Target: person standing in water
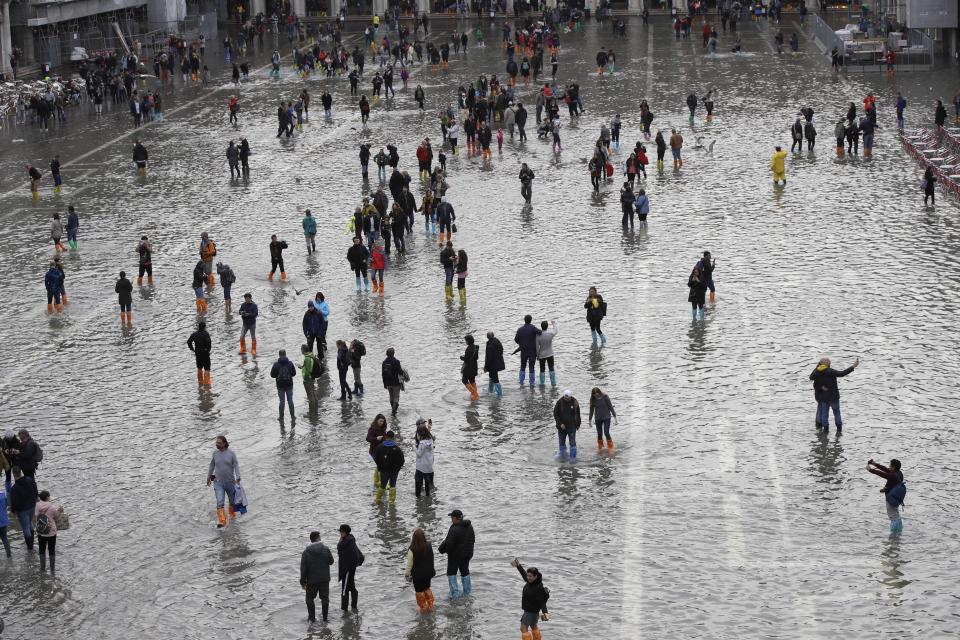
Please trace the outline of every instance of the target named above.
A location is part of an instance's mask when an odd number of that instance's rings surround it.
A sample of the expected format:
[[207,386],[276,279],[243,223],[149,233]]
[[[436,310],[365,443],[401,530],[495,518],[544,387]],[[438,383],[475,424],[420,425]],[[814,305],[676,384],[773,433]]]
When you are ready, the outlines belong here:
[[771,170],[773,174],[773,181],[775,186],[779,186],[780,182],[782,181],[784,187],[786,185],[785,166],[785,159],[788,153],[779,146],[775,146],[775,151],[771,159]]
[[572,462],[577,456],[577,447],[576,434],[581,424],[580,406],[570,390],[565,390],[562,397],[555,404],[553,413],[559,440],[559,448],[556,458],[562,461],[567,455],[567,442],[569,442],[569,458]]
[[148,285],[153,285],[152,264],[152,247],[146,235],[142,235],[137,247],[137,251],[139,258],[137,285],[142,285],[144,273],[148,275]]
[[329,607],[329,595],[330,567],[335,563],[332,554],[328,547],[321,542],[319,532],[314,531],[309,534],[310,544],[302,551],[300,566],[300,584],[305,592],[305,598],[308,614],[308,621],[312,622],[316,621],[315,599],[320,595],[322,620],[327,622]]
[[349,525],[343,524],[338,529],[340,538],[337,545],[338,563],[338,581],[341,585],[341,609],[346,611],[349,603],[352,610],[357,612],[358,592],[355,583],[355,575],[357,568],[364,563],[364,555],[358,547]]
[[617,419],[616,413],[609,396],[601,391],[598,387],[594,387],[591,391],[588,421],[594,420],[597,432],[597,448],[602,450],[604,442],[604,437],[606,438],[607,448],[612,451],[615,446],[610,433],[610,422]]
[[535,177],[534,172],[528,167],[527,163],[522,163],[521,169],[519,173],[519,179],[521,183],[521,194],[525,201],[525,202],[530,203],[532,199],[532,182]]
[[121,311],[120,310],[121,325],[125,322],[129,325],[132,325],[132,283],[127,279],[124,271],[120,271],[118,280],[115,285],[115,291],[118,295],[118,301]]
[[692,320],[696,321],[698,312],[701,320],[705,319],[705,313],[704,308],[707,285],[698,263],[693,269],[688,279],[688,283],[689,291],[688,300],[691,304]]
[[829,411],[833,410],[835,427],[838,435],[842,432],[842,419],[840,409],[840,397],[837,379],[849,375],[859,366],[859,358],[855,359],[854,364],[843,371],[838,371],[832,368],[830,358],[823,357],[809,377],[813,384],[815,399],[817,403],[816,426],[818,430],[822,429],[826,432],[829,426]]
[[251,353],[253,356],[257,356],[256,320],[258,316],[258,307],[253,301],[252,294],[248,293],[244,294],[244,301],[241,305],[239,311],[243,324],[240,339],[240,355],[246,354],[246,336],[249,331],[252,340]]
[[901,462],[897,459],[892,459],[888,467],[870,459],[867,464],[866,470],[885,479],[887,484],[881,489],[885,496],[885,505],[887,514],[890,520],[890,534],[898,534],[902,532],[903,525],[900,513],[900,508],[904,501],[906,490],[905,480],[901,468]]
[[553,341],[558,332],[557,326],[555,320],[551,320],[549,324],[546,320],[541,322],[541,333],[536,337],[537,347],[537,357],[539,364],[539,382],[540,386],[545,386],[545,368],[549,368],[549,375],[552,387],[557,387],[557,380],[555,368],[553,346]]
[[502,396],[502,387],[499,381],[499,372],[505,370],[505,365],[503,357],[503,346],[499,339],[495,337],[494,332],[486,332],[487,341],[485,347],[485,357],[483,370],[488,373],[489,378],[488,387],[488,392],[493,393],[495,392],[497,396]]
[[461,367],[462,383],[470,394],[470,400],[475,401],[480,399],[476,384],[476,378],[478,371],[478,367],[479,347],[475,345],[475,341],[472,335],[466,335],[464,338],[466,345],[464,353],[460,358],[463,363]]
[[521,362],[519,374],[519,384],[523,387],[525,380],[525,375],[527,367],[529,367],[529,384],[531,388],[535,385],[534,373],[537,354],[537,338],[540,334],[541,330],[532,325],[532,316],[528,314],[524,318],[524,323],[517,331],[515,337],[515,342],[518,346],[518,350],[521,356]]
[[72,250],[77,250],[78,248],[77,236],[79,227],[79,218],[73,205],[68,206],[67,224],[66,228],[68,244]]
[[547,621],[549,617],[547,602],[550,596],[550,592],[543,584],[542,576],[536,567],[524,568],[516,557],[511,562],[511,566],[516,568],[525,582],[522,593],[521,603],[523,612],[520,623],[522,640],[541,640],[541,633],[539,627],[539,620]]
[[229,498],[228,508],[231,523],[235,517],[234,507],[236,487],[241,482],[240,471],[237,457],[233,451],[229,449],[229,444],[225,436],[221,435],[217,437],[215,442],[216,450],[213,454],[208,469],[207,487],[213,484],[215,491],[217,506],[218,528],[224,528],[227,524],[225,509],[226,498]]
[[602,319],[606,316],[607,307],[601,295],[598,294],[596,287],[590,287],[588,291],[588,297],[583,306],[587,311],[586,317],[592,333],[592,347],[597,347],[597,341],[599,336],[601,349],[606,343],[606,338],[600,327]]
[[284,417],[284,399],[288,405],[291,418],[291,421],[295,421],[294,405],[293,400],[293,380],[296,374],[295,365],[287,358],[286,351],[281,349],[278,354],[278,360],[274,362],[269,375],[276,380],[276,385],[279,401],[279,419],[282,421]]
[[475,543],[475,534],[470,520],[464,519],[462,511],[455,509],[448,514],[452,520],[446,536],[438,548],[439,554],[447,554],[447,576],[451,599],[457,600],[462,594],[457,583],[457,573],[461,575],[462,593],[464,597],[472,594],[472,578],[470,574],[469,563],[473,556]]
[[202,321],[198,323],[197,330],[192,333],[187,340],[187,346],[195,355],[198,384],[202,385],[211,386],[211,381],[210,373],[211,367],[211,363],[210,354],[212,350],[212,343],[210,335],[206,330],[206,323]]
[[419,612],[424,614],[435,610],[435,603],[430,580],[436,575],[433,550],[422,529],[418,527],[414,530],[406,558],[406,576],[412,581]]
[[306,209],[302,221],[302,227],[304,232],[305,240],[308,252],[308,256],[317,251],[315,241],[317,229],[316,219],[313,217],[310,209]]
[[715,302],[715,287],[712,274],[715,268],[716,259],[713,259],[710,251],[704,251],[702,257],[696,265],[710,292],[709,299],[711,304]]

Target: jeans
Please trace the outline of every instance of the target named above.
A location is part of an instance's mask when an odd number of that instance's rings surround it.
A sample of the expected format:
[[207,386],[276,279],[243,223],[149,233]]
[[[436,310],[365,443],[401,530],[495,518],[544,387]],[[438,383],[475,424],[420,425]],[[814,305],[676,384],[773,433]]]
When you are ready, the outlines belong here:
[[604,438],[611,439],[610,430],[610,426],[611,422],[610,418],[602,420],[598,419],[595,421],[597,432],[597,439],[600,440]]
[[305,597],[309,620],[314,621],[316,617],[315,604],[314,600],[319,595],[321,602],[321,608],[322,618],[325,622],[328,616],[329,606],[329,582],[320,584],[309,584],[305,585]]
[[7,533],[7,528],[8,527],[4,526],[0,528],[0,540],[4,548],[5,554],[10,558],[11,551]]
[[[445,286],[452,286],[453,281],[454,277],[454,266],[450,265],[444,265],[445,275]],[[443,230],[441,226],[441,233],[443,233]]]
[[524,182],[521,187],[521,194],[525,201],[530,201],[532,198],[532,185],[528,182]]
[[446,576],[455,576],[459,572],[461,576],[470,576],[469,564],[472,557],[466,557],[448,556]]
[[835,425],[838,429],[842,427],[842,421],[840,409],[839,399],[831,401],[818,402],[816,421],[817,424],[825,428],[829,425],[829,414],[831,407],[833,411]]
[[277,389],[279,401],[279,411],[281,418],[284,414],[284,398],[289,408],[292,418],[294,413],[293,394],[293,386],[288,387],[278,387]]
[[872,149],[873,143],[873,133],[865,133],[863,136],[863,145],[864,149]]
[[415,493],[416,497],[420,496],[423,489],[428,497],[431,493],[433,485],[434,472],[426,473],[416,469],[415,474]]
[[395,488],[398,477],[399,471],[391,473],[380,470],[380,488],[385,489],[388,485]]
[[400,394],[401,388],[398,386],[388,386],[387,389],[389,394],[389,398],[390,404],[394,412],[399,405]]
[[529,368],[531,384],[533,384],[534,370],[537,359],[536,357],[536,353],[528,353],[521,351],[521,362],[520,371],[522,376],[525,369]]
[[16,515],[22,530],[24,539],[30,549],[33,547],[33,539],[32,520],[35,508],[33,507],[17,512]]
[[217,508],[223,508],[225,505],[225,496],[229,496],[231,506],[235,501],[236,485],[232,482],[215,479],[213,483],[217,504]]
[[555,370],[554,360],[554,356],[547,356],[549,357],[539,359],[539,369],[541,373],[545,372],[545,365],[551,372]]
[[248,325],[244,323],[240,337],[242,341],[249,332],[253,340],[256,340],[256,325],[254,324]]
[[565,429],[558,429],[559,446],[562,451],[566,448],[565,443],[569,440],[569,446],[572,448],[577,446],[576,441],[576,429],[572,427],[568,427]]

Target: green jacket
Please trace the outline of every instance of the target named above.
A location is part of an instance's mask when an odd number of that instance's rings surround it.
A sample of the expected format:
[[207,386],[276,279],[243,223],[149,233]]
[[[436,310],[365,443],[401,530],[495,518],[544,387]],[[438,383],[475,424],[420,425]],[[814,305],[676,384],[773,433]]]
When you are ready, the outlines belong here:
[[301,375],[303,380],[306,381],[313,380],[311,373],[312,372],[313,364],[315,357],[313,354],[303,354],[303,362],[301,366]]

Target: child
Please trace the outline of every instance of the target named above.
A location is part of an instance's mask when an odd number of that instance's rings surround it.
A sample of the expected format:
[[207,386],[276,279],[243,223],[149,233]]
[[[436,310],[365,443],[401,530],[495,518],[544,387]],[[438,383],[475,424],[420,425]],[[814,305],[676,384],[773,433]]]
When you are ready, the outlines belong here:
[[498,129],[496,136],[498,147],[498,153],[502,155],[502,149],[504,137],[504,133],[502,127]]

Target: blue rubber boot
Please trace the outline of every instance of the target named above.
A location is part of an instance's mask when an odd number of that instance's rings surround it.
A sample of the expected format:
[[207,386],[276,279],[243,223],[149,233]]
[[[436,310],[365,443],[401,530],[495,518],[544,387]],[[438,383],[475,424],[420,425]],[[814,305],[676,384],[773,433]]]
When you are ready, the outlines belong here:
[[525,369],[521,369],[519,373],[519,382],[520,386],[523,386],[525,382],[525,377],[526,371]]
[[564,445],[565,446],[560,446],[559,451],[556,453],[555,458],[557,460],[562,460],[566,458],[566,446]]
[[529,385],[531,389],[534,388],[535,384],[535,377],[534,372],[531,368],[529,375]]
[[456,576],[453,576],[447,576],[450,593],[450,597],[453,599],[457,599],[461,596]]
[[606,345],[606,341],[607,342],[605,334],[600,334],[601,344],[601,348]]
[[495,383],[491,381],[491,382],[488,383],[488,393],[493,393],[495,389]]
[[369,292],[370,290],[370,283],[368,277],[363,277],[364,291]]
[[705,308],[701,307],[699,310],[699,314],[700,320],[704,320],[705,318]]
[[356,277],[355,289],[356,293],[361,291],[361,279],[360,277]]
[[550,371],[549,374],[550,379],[552,388],[557,386],[557,379],[556,372],[554,371]]
[[496,383],[495,386],[495,390],[498,397],[502,397],[503,393],[502,386],[500,383]]
[[469,596],[472,592],[472,577],[468,575],[466,576],[461,576],[462,588],[464,597]]
[[546,372],[542,371],[539,374],[539,382],[540,386],[544,386],[545,384],[545,373]]
[[577,455],[577,449],[576,445],[572,445],[570,448],[570,455],[569,457],[571,461],[576,459]]
[[596,347],[597,345],[597,335],[596,331],[592,331],[592,347]]
[[695,321],[696,321],[697,317],[697,312],[696,307],[691,307],[692,311],[692,320]]

